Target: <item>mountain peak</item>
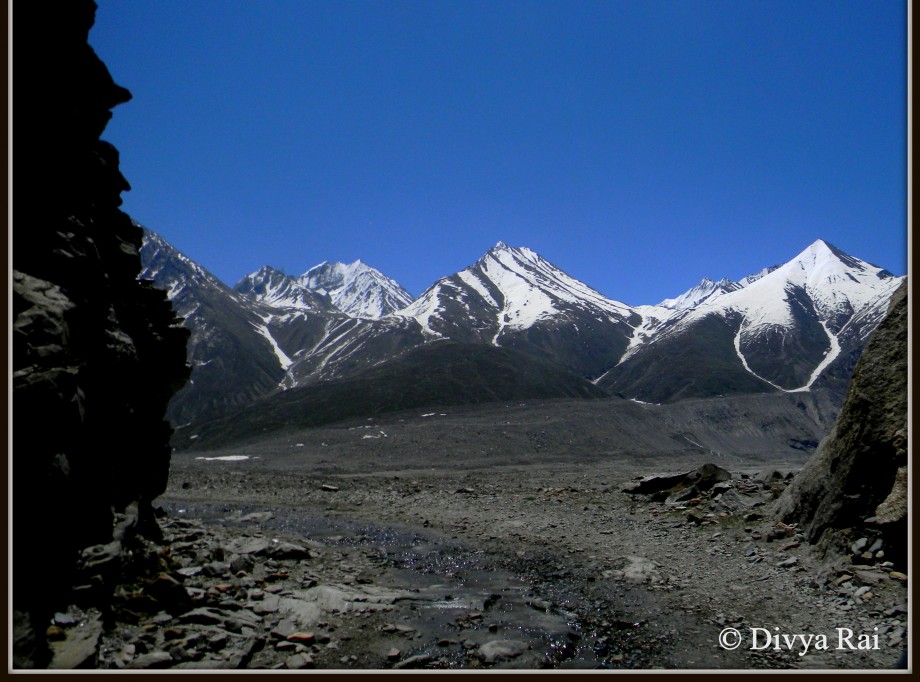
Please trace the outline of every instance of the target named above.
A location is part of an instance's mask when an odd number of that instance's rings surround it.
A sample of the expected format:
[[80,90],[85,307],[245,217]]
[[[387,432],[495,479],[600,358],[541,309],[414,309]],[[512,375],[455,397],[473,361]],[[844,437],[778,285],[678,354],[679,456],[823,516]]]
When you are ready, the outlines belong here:
[[572,324],[572,334],[579,335],[579,323],[586,329],[595,329],[598,324],[606,324],[631,329],[625,321],[632,315],[632,310],[624,304],[608,298],[567,274],[528,247],[511,247],[500,241],[469,267],[441,280],[424,292],[413,304],[398,312],[399,316],[415,318],[428,337],[445,337],[461,340],[473,338],[499,346],[506,337],[528,330],[536,325],[553,324],[560,319]]
[[818,239],[784,264],[741,279],[736,290],[688,316],[682,323],[688,323],[715,312],[713,305],[724,311],[739,313],[744,317],[744,337],[748,338],[766,329],[789,328],[797,323],[797,309],[789,301],[806,297],[815,319],[829,325],[830,333],[838,333],[840,320],[872,307],[879,298],[889,296],[898,279],[886,271],[845,253],[822,239]]
[[818,238],[816,241],[811,244],[809,248],[822,249],[826,249],[832,251],[838,251],[838,249],[828,242],[822,238]]
[[828,242],[820,238],[816,240],[805,249],[805,252],[817,255],[829,254],[836,255],[844,253]]
[[324,262],[311,268],[297,279],[301,284],[312,290],[321,290],[327,293],[335,305],[343,312],[353,317],[368,319],[376,319],[406,306],[414,299],[404,288],[381,272],[358,259],[348,264],[337,262]]
[[279,269],[273,267],[269,265],[264,265],[251,275],[248,277],[260,277],[276,275],[287,276],[284,272]]
[[695,307],[705,301],[713,299],[730,292],[738,289],[741,285],[724,277],[717,282],[705,276],[699,284],[677,297],[661,301],[658,306],[673,310],[680,310]]
[[[881,270],[869,264],[846,253],[821,238],[811,244],[786,265],[794,264],[806,272],[827,272],[844,273],[848,271],[866,272],[870,269]],[[891,275],[886,271],[882,271],[886,275]]]
[[234,290],[256,301],[280,308],[291,308],[309,312],[324,311],[330,309],[330,301],[323,297],[321,293],[312,291],[300,285],[296,280],[277,269],[270,266],[262,266],[259,270],[243,278],[235,285]]
[[509,245],[502,241],[498,241],[496,245],[487,251],[482,258],[495,257],[500,259],[504,255],[510,256],[511,258],[527,262],[536,263],[540,261],[546,261],[541,256],[532,249],[526,246],[514,247]]

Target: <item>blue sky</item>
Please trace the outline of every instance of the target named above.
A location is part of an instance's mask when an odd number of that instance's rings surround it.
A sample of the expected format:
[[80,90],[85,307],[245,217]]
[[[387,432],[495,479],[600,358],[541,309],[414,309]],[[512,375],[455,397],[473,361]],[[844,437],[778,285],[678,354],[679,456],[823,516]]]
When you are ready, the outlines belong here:
[[606,295],[630,304],[653,303],[688,289],[704,276],[737,278],[791,258],[818,237],[897,274],[906,273],[906,9],[899,0],[749,0],[461,1],[255,0],[100,0],[90,42],[134,100],[117,108],[104,137],[120,148],[122,171],[134,189],[124,195],[126,211],[229,284],[266,263],[296,274],[323,260],[365,260],[416,293],[476,260],[497,241],[529,247]]

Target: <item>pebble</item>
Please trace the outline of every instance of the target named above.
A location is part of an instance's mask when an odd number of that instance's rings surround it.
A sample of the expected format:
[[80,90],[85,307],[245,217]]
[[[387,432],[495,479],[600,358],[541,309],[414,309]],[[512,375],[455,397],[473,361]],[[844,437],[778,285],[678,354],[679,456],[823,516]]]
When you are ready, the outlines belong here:
[[208,647],[213,651],[218,651],[223,649],[229,643],[229,635],[224,632],[219,632],[208,640]]
[[515,640],[492,640],[482,645],[479,649],[476,654],[484,663],[489,664],[518,657],[525,652],[529,648],[526,642]]
[[47,628],[46,632],[46,636],[49,641],[58,641],[66,639],[66,634],[65,630],[60,627],[56,625],[52,625]]
[[284,663],[286,668],[295,670],[299,669],[310,668],[314,667],[314,660],[308,655],[298,653],[287,658]]
[[53,620],[56,625],[67,627],[71,626],[76,625],[78,621],[76,617],[68,613],[58,612],[54,614]]
[[296,632],[287,636],[287,641],[306,645],[314,644],[316,638],[313,632]]
[[156,652],[139,655],[127,667],[137,669],[160,668],[166,667],[172,663],[172,657],[169,653],[163,652]]

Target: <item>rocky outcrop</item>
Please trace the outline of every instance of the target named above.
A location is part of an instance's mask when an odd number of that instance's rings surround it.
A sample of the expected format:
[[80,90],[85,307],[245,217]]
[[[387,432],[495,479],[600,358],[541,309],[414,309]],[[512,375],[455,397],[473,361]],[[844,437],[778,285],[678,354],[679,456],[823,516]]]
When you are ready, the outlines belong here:
[[623,491],[632,494],[652,494],[655,500],[665,500],[673,497],[673,501],[683,501],[698,497],[702,493],[711,489],[717,484],[731,480],[731,474],[726,470],[712,463],[707,463],[695,470],[681,474],[660,476],[656,475],[644,478],[637,484]]
[[887,315],[875,332],[856,366],[846,401],[832,430],[794,481],[778,500],[777,516],[789,523],[796,523],[811,542],[821,542],[829,548],[849,548],[851,539],[866,535],[866,526],[872,529],[871,535],[882,535],[886,557],[897,562],[905,557],[907,534],[906,520],[907,442],[907,287],[905,282],[893,296]]
[[63,3],[25,3],[16,6],[16,117],[20,120],[45,120],[41,138],[30,138],[14,159],[13,288],[13,542],[14,608],[17,613],[16,665],[44,665],[48,660],[45,636],[54,608],[66,604],[74,583],[80,549],[114,541],[115,515],[134,502],[139,530],[156,533],[150,502],[165,489],[169,469],[171,429],[163,417],[168,400],[188,379],[185,355],[187,332],[179,325],[164,294],[138,279],[142,233],[120,209],[120,193],[130,187],[119,171],[117,149],[100,139],[113,107],[130,99],[130,93],[117,85],[86,40],[95,18],[95,3],[87,0]]

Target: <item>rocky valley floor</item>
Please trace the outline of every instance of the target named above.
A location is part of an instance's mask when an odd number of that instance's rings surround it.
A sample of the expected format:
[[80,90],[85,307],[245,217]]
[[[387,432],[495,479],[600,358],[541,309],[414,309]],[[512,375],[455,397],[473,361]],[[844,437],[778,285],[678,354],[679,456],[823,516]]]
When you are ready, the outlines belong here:
[[[869,530],[850,557],[820,558],[792,527],[777,526],[767,513],[773,497],[804,459],[760,456],[714,462],[731,471],[732,479],[680,500],[624,493],[641,476],[689,471],[711,459],[712,453],[685,451],[645,459],[633,453],[534,452],[503,455],[502,440],[475,441],[476,452],[466,452],[442,439],[415,439],[415,447],[397,448],[386,444],[414,425],[431,422],[439,413],[408,421],[356,423],[292,434],[284,441],[225,451],[174,453],[169,490],[161,499],[164,567],[159,577],[122,590],[114,606],[116,624],[103,630],[98,616],[76,609],[57,615],[57,664],[66,667],[91,650],[92,664],[105,668],[430,669],[460,668],[893,669],[907,641],[907,577],[888,561]],[[523,440],[508,418],[507,443]],[[763,476],[776,468],[783,476]]]

